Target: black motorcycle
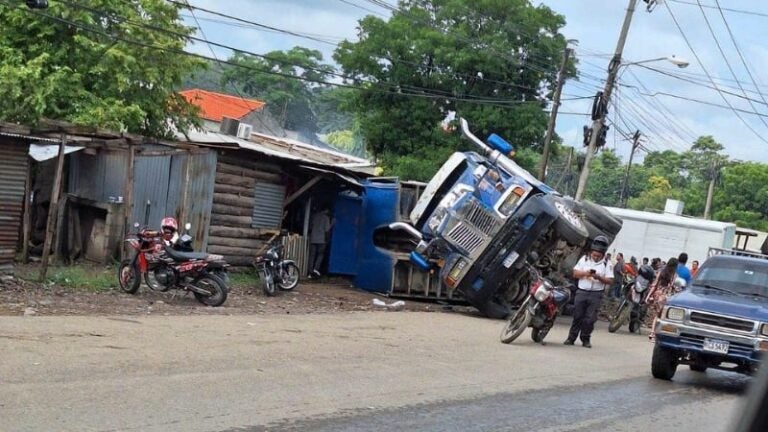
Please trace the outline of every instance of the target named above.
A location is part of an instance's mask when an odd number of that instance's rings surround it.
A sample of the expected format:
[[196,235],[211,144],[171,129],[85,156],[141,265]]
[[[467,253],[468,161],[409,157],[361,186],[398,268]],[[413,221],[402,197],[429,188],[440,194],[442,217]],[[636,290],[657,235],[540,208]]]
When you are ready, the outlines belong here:
[[269,243],[267,251],[263,254],[256,257],[254,264],[258,272],[264,283],[264,293],[268,296],[272,296],[276,295],[276,286],[281,290],[289,291],[295,288],[299,282],[299,269],[295,261],[283,258],[284,247],[282,243],[283,238],[287,235],[287,231],[283,230],[280,235]]
[[649,287],[655,276],[655,272],[651,266],[645,265],[639,268],[637,278],[626,283],[622,289],[622,300],[612,317],[609,324],[609,332],[613,333],[620,329],[625,323],[629,323],[629,332],[634,333],[639,332],[644,318],[647,312],[647,296],[649,292]]

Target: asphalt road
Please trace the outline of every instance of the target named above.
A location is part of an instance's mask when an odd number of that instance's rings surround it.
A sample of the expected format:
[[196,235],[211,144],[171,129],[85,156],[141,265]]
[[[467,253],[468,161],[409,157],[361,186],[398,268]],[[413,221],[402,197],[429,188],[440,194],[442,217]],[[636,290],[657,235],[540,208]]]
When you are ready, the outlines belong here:
[[624,333],[610,334],[601,327],[593,338],[594,349],[561,346],[567,330],[563,324],[552,330],[547,347],[533,344],[526,333],[512,345],[499,344],[497,337],[503,323],[459,314],[394,312],[369,312],[325,315],[284,316],[88,317],[0,317],[0,431],[263,431],[268,430],[357,431],[450,430],[463,431],[727,431],[740,411],[751,379],[722,372],[695,373],[681,367],[673,382],[660,382],[649,377],[651,346],[646,337]]

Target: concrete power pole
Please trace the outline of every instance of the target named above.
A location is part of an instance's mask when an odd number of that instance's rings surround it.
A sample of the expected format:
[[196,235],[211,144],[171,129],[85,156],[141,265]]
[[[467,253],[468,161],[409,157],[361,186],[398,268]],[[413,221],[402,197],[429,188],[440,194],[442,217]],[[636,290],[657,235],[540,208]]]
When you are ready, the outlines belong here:
[[711,179],[709,184],[704,213],[704,219],[710,219],[711,208],[712,204],[715,185],[716,180],[719,167],[719,163],[716,158],[712,163]]
[[629,159],[624,178],[621,191],[620,198],[620,204],[622,208],[626,208],[627,190],[630,174],[631,169],[634,155],[640,144],[640,132],[638,129],[633,136],[633,141],[632,148]]
[[592,131],[582,171],[580,175],[577,189],[575,197],[577,201],[582,199],[585,191],[589,174],[589,167],[591,160],[596,148],[598,139],[601,131],[604,126],[605,116],[619,68],[621,63],[623,50],[637,0],[629,0],[623,24],[617,44],[614,56],[610,62],[607,81],[604,88],[602,98],[605,109],[601,110],[598,107],[598,112],[592,124]]
[[548,128],[544,140],[543,152],[542,157],[542,161],[539,172],[539,179],[543,182],[545,181],[546,171],[549,157],[551,140],[553,136],[556,123],[556,119],[560,103],[561,92],[565,81],[565,72],[572,49],[566,46],[563,57],[563,61],[559,72],[554,95],[552,109],[548,124]]

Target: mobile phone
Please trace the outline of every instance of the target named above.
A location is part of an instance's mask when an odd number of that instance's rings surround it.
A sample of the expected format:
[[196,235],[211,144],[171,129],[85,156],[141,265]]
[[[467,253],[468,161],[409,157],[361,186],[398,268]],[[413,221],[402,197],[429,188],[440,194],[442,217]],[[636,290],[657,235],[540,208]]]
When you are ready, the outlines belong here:
[[590,269],[589,272],[591,274],[596,274],[596,270],[594,269]]

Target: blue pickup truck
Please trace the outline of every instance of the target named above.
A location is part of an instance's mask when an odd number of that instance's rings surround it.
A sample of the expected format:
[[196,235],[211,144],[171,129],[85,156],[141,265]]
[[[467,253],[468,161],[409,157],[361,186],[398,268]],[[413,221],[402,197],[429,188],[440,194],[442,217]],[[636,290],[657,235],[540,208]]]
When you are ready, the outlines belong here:
[[689,286],[682,292],[670,298],[663,309],[655,327],[656,337],[652,360],[652,374],[656,379],[671,380],[679,365],[688,365],[692,371],[704,372],[709,368],[725,370],[746,374],[754,373],[760,364],[763,352],[768,350],[768,256],[720,249],[710,251],[710,257],[706,260]]

